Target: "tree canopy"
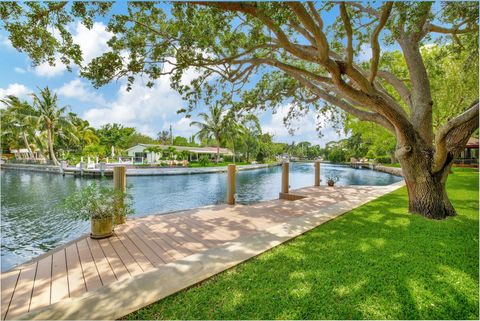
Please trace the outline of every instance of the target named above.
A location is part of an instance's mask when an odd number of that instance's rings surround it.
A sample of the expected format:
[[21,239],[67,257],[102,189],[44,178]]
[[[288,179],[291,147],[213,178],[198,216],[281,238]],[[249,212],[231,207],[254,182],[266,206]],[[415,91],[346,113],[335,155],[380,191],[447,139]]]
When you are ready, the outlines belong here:
[[[108,28],[114,35],[109,41],[110,50],[82,67],[82,75],[92,80],[94,86],[101,86],[119,78],[126,78],[129,89],[138,77],[149,79],[147,85],[152,86],[159,77],[169,76],[172,85],[190,105],[183,111],[189,115],[201,99],[209,106],[216,100],[237,110],[274,108],[288,101],[291,107],[289,118],[302,115],[311,110],[322,116],[334,116],[341,110],[361,120],[376,123],[395,135],[397,142],[395,154],[402,166],[410,197],[410,210],[428,217],[443,218],[456,213],[447,198],[444,185],[454,159],[459,155],[471,134],[478,128],[478,95],[468,96],[463,85],[458,85],[463,99],[449,102],[457,113],[449,118],[434,112],[443,94],[433,90],[431,76],[435,72],[427,62],[421,49],[426,44],[452,42],[453,52],[460,56],[478,58],[478,5],[474,2],[396,2],[373,3],[353,2],[201,2],[176,2],[168,6],[151,2],[129,2],[127,11],[108,15]],[[72,40],[66,25],[78,18],[88,28],[98,16],[106,16],[112,4],[103,2],[35,3],[0,3],[0,17],[14,47],[27,53],[35,65],[45,61],[53,63],[57,54],[64,63],[82,64],[81,50]],[[397,49],[407,68],[397,70],[389,61],[389,52]],[[372,57],[363,63],[359,57],[366,47]],[[190,83],[183,82],[184,75],[193,70],[195,76]]]

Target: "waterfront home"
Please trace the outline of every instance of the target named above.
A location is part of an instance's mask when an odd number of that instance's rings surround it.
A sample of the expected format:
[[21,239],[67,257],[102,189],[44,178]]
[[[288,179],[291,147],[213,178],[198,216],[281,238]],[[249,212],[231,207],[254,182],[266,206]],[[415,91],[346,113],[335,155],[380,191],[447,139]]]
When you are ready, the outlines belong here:
[[471,137],[468,141],[463,151],[462,151],[460,156],[455,160],[455,164],[462,166],[462,165],[467,166],[478,166],[479,148],[479,139],[474,137]]
[[[129,157],[133,157],[135,163],[141,162],[142,163],[145,161],[149,163],[155,163],[159,161],[162,157],[162,152],[158,153],[148,152],[148,147],[157,147],[160,149],[165,150],[170,147],[174,148],[178,152],[184,151],[188,151],[189,155],[188,159],[189,161],[196,160],[202,155],[208,155],[212,160],[217,153],[217,147],[201,147],[179,146],[168,145],[152,144],[138,144],[126,150]],[[232,151],[227,148],[220,148],[219,151],[222,156],[233,156]]]

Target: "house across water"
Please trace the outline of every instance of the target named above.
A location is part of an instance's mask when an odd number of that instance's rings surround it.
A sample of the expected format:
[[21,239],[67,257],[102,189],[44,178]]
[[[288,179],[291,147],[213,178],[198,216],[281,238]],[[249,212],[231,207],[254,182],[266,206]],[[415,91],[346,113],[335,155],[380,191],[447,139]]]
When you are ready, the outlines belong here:
[[[203,155],[206,155],[213,160],[216,156],[217,152],[217,147],[201,147],[179,146],[170,145],[152,144],[138,144],[126,150],[129,157],[133,157],[135,163],[141,163],[145,162],[150,163],[156,163],[162,158],[162,154],[167,153],[169,149],[173,148],[176,152],[180,152],[184,151],[188,152],[188,161],[197,160]],[[228,156],[230,157],[234,155],[231,150],[227,148],[219,148],[219,152],[221,157]],[[151,152],[152,147],[154,148],[158,148],[159,152]]]
[[477,138],[471,137],[468,141],[464,149],[459,157],[455,160],[455,164],[459,165],[460,166],[478,166],[479,148],[479,139]]

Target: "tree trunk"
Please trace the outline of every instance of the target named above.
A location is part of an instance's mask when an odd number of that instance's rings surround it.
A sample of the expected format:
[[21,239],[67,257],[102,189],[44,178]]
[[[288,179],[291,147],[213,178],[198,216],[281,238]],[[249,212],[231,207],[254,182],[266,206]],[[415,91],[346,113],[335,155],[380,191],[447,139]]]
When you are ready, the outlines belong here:
[[217,155],[216,160],[217,164],[219,163],[220,153],[220,142],[219,138],[216,139],[217,145]]
[[29,143],[25,132],[22,132],[22,137],[25,145],[28,151],[29,157],[33,159],[35,158],[33,153],[29,145]]
[[447,165],[438,173],[432,173],[432,158],[429,150],[414,145],[413,148],[405,154],[397,153],[397,158],[399,159],[408,192],[409,200],[409,212],[418,214],[431,219],[444,219],[450,216],[455,216],[456,212],[451,203],[446,192],[445,185],[452,163],[452,161]]
[[52,160],[55,165],[59,165],[59,163],[55,155],[53,147],[53,139],[52,135],[51,128],[47,128],[47,138],[48,144],[49,156],[50,160]]

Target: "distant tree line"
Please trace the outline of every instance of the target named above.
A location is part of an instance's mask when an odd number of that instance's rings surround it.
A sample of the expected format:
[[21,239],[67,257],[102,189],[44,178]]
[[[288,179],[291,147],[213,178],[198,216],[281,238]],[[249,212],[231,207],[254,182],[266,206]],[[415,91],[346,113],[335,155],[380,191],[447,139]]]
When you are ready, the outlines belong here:
[[0,101],[6,108],[0,109],[1,123],[1,144],[2,154],[8,154],[11,149],[27,149],[30,158],[34,158],[34,153],[49,160],[57,165],[61,159],[77,162],[82,155],[103,158],[110,156],[113,148],[116,156],[125,155],[125,150],[138,144],[156,144],[182,146],[208,146],[230,148],[234,154],[232,161],[252,162],[250,161],[264,162],[274,160],[277,155],[286,154],[304,159],[313,159],[320,156],[322,149],[317,145],[305,142],[287,144],[274,142],[271,134],[262,132],[258,118],[252,114],[237,115],[218,105],[211,106],[206,113],[199,113],[199,120],[190,124],[198,128],[198,132],[190,137],[173,136],[172,131],[159,131],[156,138],[140,133],[134,128],[115,123],[108,123],[95,130],[88,122],[69,110],[69,106],[60,106],[57,95],[47,87],[32,95],[32,103],[15,96],[8,96]]

